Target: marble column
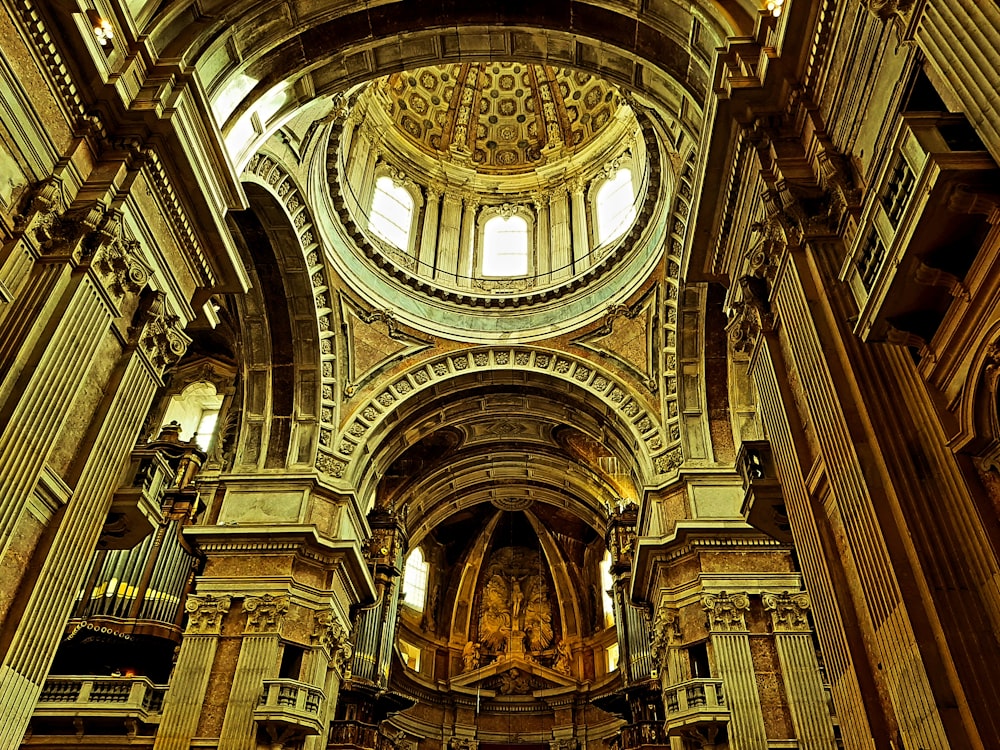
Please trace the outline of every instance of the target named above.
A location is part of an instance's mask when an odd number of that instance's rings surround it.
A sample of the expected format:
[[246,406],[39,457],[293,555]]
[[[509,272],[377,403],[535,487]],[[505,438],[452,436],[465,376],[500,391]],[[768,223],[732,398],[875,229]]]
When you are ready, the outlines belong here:
[[587,218],[585,192],[585,187],[582,180],[575,180],[570,184],[573,258],[574,273],[578,273],[586,269],[591,265],[589,236]]
[[462,216],[462,203],[460,197],[450,192],[445,192],[442,199],[441,214],[437,247],[437,259],[435,273],[435,280],[451,285],[457,285],[459,238],[461,230]]
[[461,224],[461,233],[459,245],[458,270],[458,286],[471,286],[471,277],[475,274],[473,264],[473,253],[476,230],[476,212],[478,208],[478,199],[472,195],[465,195],[464,200],[464,207]]
[[188,616],[187,626],[170,680],[170,686],[164,700],[161,718],[154,745],[154,750],[187,750],[193,737],[196,733],[217,648],[223,620],[231,605],[231,596],[192,596],[188,597],[185,606]]
[[549,194],[551,264],[553,280],[560,280],[570,277],[573,272],[573,253],[569,211],[569,197],[566,192],[559,190],[554,190]]
[[836,745],[826,692],[823,686],[807,614],[809,599],[805,592],[791,594],[784,593],[763,593],[762,598],[765,609],[770,611],[776,647],[786,694],[798,745],[801,750],[832,750]]
[[243,610],[248,614],[219,741],[219,750],[247,750],[256,747],[253,713],[262,692],[264,679],[276,678],[279,663],[281,627],[289,605],[288,597],[260,596],[248,597],[244,600]]
[[702,597],[702,604],[706,612],[712,645],[719,677],[723,680],[723,690],[732,715],[729,725],[729,747],[733,750],[767,750],[768,745],[762,705],[757,686],[754,665],[749,643],[749,634],[745,618],[749,609],[749,599],[746,593],[721,594],[707,594]]
[[434,188],[427,188],[425,192],[425,203],[422,230],[419,246],[417,250],[418,263],[417,268],[417,275],[432,278],[434,273],[439,225],[441,191]]

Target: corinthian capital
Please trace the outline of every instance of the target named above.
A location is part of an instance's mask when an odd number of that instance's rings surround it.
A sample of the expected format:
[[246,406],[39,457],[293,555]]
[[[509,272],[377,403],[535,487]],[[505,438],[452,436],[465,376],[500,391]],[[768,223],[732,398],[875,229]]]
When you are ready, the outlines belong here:
[[791,594],[787,592],[780,593],[762,593],[762,599],[765,609],[771,611],[773,630],[777,632],[808,632],[809,625],[806,613],[810,606],[809,598],[806,592]]
[[135,332],[139,348],[146,356],[153,367],[160,372],[176,363],[183,355],[191,340],[181,329],[177,316],[171,315],[166,308],[166,294],[157,292],[146,306],[143,317],[143,322]]
[[275,597],[269,593],[259,597],[248,597],[244,600],[243,609],[247,614],[247,620],[244,633],[279,633],[283,622],[284,616],[288,612],[289,602],[288,597]]
[[739,593],[729,594],[723,591],[718,594],[705,594],[702,598],[702,605],[706,611],[708,628],[712,632],[722,633],[737,632],[746,632],[747,628],[745,616],[749,608],[749,599],[746,593]]
[[231,605],[231,597],[227,595],[217,597],[210,595],[200,596],[190,595],[185,602],[185,610],[189,616],[185,633],[195,635],[220,635],[222,620]]

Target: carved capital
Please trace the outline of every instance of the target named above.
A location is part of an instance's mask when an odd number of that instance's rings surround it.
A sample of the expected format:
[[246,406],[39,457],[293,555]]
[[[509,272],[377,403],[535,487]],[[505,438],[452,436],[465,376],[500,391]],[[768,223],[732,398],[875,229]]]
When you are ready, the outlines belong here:
[[137,338],[139,348],[146,356],[155,369],[161,372],[176,363],[184,354],[191,339],[179,328],[179,318],[167,312],[165,294],[157,291],[148,303],[143,315],[144,323],[134,332]]
[[450,750],[478,750],[479,741],[473,738],[461,737],[452,737],[449,742],[449,746]]
[[913,4],[913,0],[863,0],[863,4],[869,12],[883,20],[888,20],[895,16],[902,16],[910,10]]
[[657,668],[662,669],[667,657],[669,647],[679,642],[681,635],[680,631],[679,614],[677,610],[665,604],[661,604],[652,623],[652,636],[650,646],[654,664]]
[[200,596],[190,595],[185,602],[185,610],[189,616],[185,633],[192,635],[220,635],[223,618],[231,606],[232,598],[227,595],[217,597],[210,595]]
[[747,593],[737,593],[729,594],[724,591],[717,594],[705,594],[702,598],[702,605],[706,611],[707,623],[710,632],[721,633],[738,633],[747,631],[746,614],[749,609],[749,599]]
[[799,592],[791,595],[787,592],[777,593],[770,593],[764,592],[762,598],[764,607],[771,612],[773,632],[809,632],[809,624],[806,613],[810,606],[809,598],[807,592]]
[[354,650],[348,630],[341,623],[332,610],[326,610],[315,614],[315,625],[313,636],[313,640],[328,651],[331,665],[343,675],[348,678],[347,669]]
[[95,253],[92,265],[105,288],[119,300],[129,294],[136,294],[145,287],[151,274],[151,269],[142,261],[139,243],[134,240],[119,238],[111,242],[100,245]]
[[243,610],[248,614],[244,632],[249,634],[280,633],[284,617],[288,610],[289,601],[287,596],[275,597],[269,593],[259,597],[247,597],[243,603]]

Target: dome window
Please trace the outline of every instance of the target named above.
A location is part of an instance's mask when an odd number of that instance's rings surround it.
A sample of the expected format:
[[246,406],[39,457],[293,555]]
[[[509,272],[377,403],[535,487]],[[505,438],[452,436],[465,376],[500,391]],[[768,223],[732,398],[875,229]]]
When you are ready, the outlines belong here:
[[486,222],[483,232],[482,275],[489,277],[512,277],[525,276],[528,272],[529,238],[528,225],[524,218],[517,216],[495,216]]
[[406,605],[420,612],[424,610],[429,570],[429,565],[424,559],[423,554],[420,548],[416,548],[409,555],[406,561],[402,587]]
[[376,181],[368,224],[369,231],[384,241],[405,252],[408,250],[415,202],[407,189],[398,185],[388,176],[382,176]]
[[605,181],[598,189],[595,200],[597,217],[597,245],[604,245],[620,237],[632,224],[636,218],[635,193],[632,171],[624,167],[617,170],[614,176]]

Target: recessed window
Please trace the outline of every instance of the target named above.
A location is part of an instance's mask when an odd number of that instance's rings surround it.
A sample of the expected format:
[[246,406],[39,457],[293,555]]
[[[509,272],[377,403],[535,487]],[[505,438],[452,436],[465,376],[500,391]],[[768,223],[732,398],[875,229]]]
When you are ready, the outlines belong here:
[[398,642],[399,650],[403,660],[408,668],[414,671],[420,671],[421,651],[419,647],[401,639]]
[[418,547],[411,552],[406,561],[402,587],[405,604],[417,610],[422,612],[424,608],[429,570],[429,566],[423,557],[422,550]]
[[617,670],[619,666],[619,646],[617,642],[607,647],[606,651],[607,667],[607,671],[610,672]]
[[483,276],[500,277],[510,277],[523,276],[528,273],[528,223],[520,216],[497,216],[487,220],[483,230],[483,255],[482,272]]
[[413,198],[404,187],[396,185],[390,177],[382,176],[377,179],[370,212],[368,225],[369,231],[388,243],[403,251],[408,249],[411,224],[414,207]]
[[636,218],[635,195],[631,170],[620,167],[613,178],[607,180],[599,187],[595,200],[597,227],[597,244],[602,245],[617,239],[629,228]]
[[181,425],[179,437],[180,441],[188,441],[193,439],[201,450],[208,451],[217,426],[217,422],[223,399],[222,395],[217,393],[215,385],[204,380],[189,385],[172,397],[163,419],[163,426],[175,421]]

